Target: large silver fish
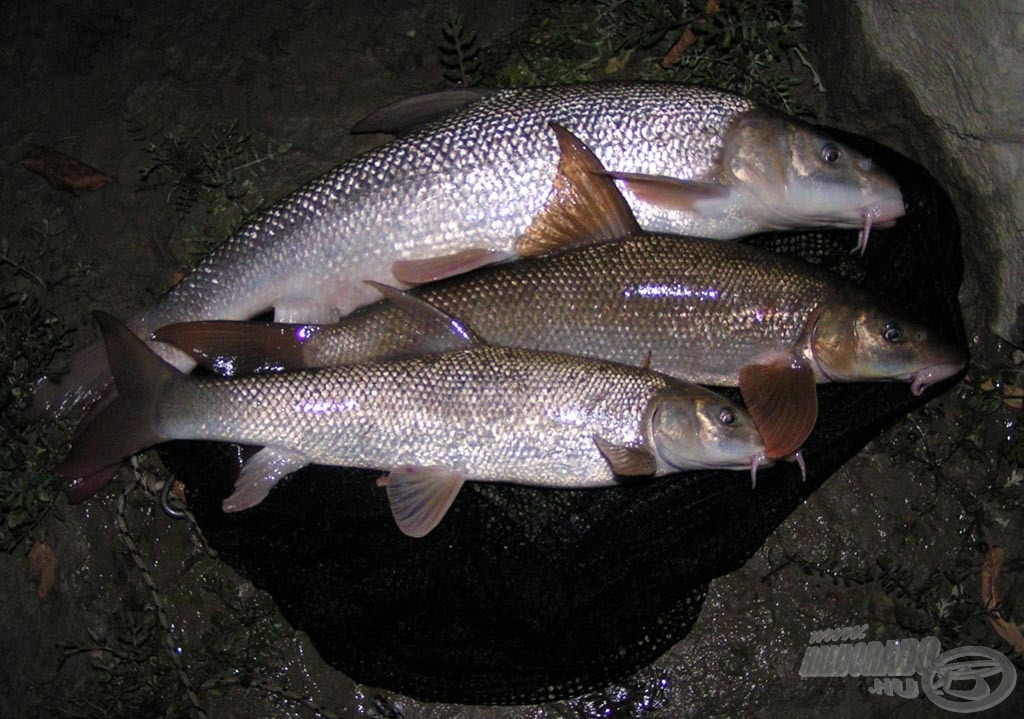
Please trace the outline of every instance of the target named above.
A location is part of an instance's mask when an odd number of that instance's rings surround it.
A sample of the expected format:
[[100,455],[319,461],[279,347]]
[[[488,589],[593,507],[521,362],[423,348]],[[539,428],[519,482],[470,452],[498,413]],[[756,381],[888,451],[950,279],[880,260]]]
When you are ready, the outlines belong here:
[[564,355],[481,345],[463,330],[466,348],[391,362],[349,365],[330,369],[230,379],[189,377],[158,358],[140,339],[111,317],[98,313],[119,393],[82,431],[58,471],[71,478],[92,475],[151,445],[170,439],[202,439],[264,446],[243,466],[234,493],[223,504],[228,512],[257,505],[281,477],[310,463],[378,468],[389,471],[386,483],[393,514],[403,532],[420,537],[439,523],[465,480],[508,482],[549,487],[588,488],[615,484],[617,475],[658,475],[694,468],[757,469],[765,449],[746,411],[711,391],[647,370]]
[[[819,267],[745,244],[641,234],[625,203],[603,194],[596,186],[612,184],[592,156],[585,162],[585,148],[576,148],[587,171],[571,173],[574,195],[583,200],[562,206],[556,224],[601,237],[626,228],[626,240],[589,246],[550,257],[523,260],[410,290],[408,297],[381,287],[393,300],[363,309],[335,325],[216,322],[178,324],[157,330],[154,337],[183,349],[208,368],[228,374],[332,365],[412,354],[423,347],[423,338],[398,307],[421,299],[444,313],[460,318],[494,344],[562,352],[630,364],[648,363],[654,369],[688,381],[721,386],[739,386],[765,440],[768,457],[784,457],[800,448],[818,416],[815,383],[873,380],[908,381],[914,394],[961,371],[967,361],[964,349],[882,299]],[[607,200],[598,205],[585,200],[595,196]]]
[[[804,123],[755,106],[750,100],[721,91],[666,83],[623,83],[567,86],[499,91],[471,102],[419,130],[363,154],[300,189],[243,226],[168,293],[130,319],[128,326],[145,340],[157,327],[176,322],[210,319],[246,319],[272,308],[277,321],[326,322],[380,298],[363,280],[406,286],[457,274],[482,265],[515,257],[544,254],[602,238],[548,232],[546,216],[553,205],[572,200],[559,192],[563,136],[572,132],[590,146],[625,192],[634,213],[646,229],[727,239],[762,230],[817,226],[860,227],[890,223],[905,212],[897,184],[866,157]],[[42,387],[36,406],[59,411],[97,398],[110,380],[101,345],[96,343],[76,357],[62,387]],[[154,348],[183,370],[192,362],[169,347]]]

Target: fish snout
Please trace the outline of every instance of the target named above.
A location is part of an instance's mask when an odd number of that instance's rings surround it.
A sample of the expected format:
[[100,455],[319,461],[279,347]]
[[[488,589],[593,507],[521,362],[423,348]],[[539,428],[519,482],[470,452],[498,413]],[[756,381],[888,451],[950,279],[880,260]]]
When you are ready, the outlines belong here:
[[929,387],[957,375],[964,367],[966,362],[953,362],[933,365],[919,369],[911,375],[911,391],[914,396],[919,396]]
[[893,226],[898,218],[903,217],[906,213],[905,203],[898,187],[894,186],[887,191],[876,196],[876,200],[860,208],[859,213],[862,219],[877,228],[888,228]]

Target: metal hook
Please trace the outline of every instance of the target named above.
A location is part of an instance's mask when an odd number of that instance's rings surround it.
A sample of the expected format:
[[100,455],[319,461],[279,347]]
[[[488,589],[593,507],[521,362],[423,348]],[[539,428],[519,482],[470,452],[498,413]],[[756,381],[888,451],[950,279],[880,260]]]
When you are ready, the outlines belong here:
[[160,505],[164,513],[169,517],[173,519],[182,519],[186,518],[186,511],[184,507],[176,498],[172,498],[171,493],[174,483],[174,479],[168,479],[164,484],[160,493]]

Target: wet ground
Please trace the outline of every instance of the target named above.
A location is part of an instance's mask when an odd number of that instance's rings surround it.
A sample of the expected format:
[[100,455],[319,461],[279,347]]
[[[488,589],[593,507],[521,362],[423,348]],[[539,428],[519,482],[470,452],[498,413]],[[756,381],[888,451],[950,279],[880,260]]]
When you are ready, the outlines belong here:
[[[972,350],[976,363],[966,381],[880,436],[813,495],[742,568],[714,582],[694,632],[649,667],[605,691],[538,707],[471,707],[425,704],[380,688],[357,685],[322,661],[307,638],[286,626],[270,599],[212,556],[188,521],[172,521],[159,510],[152,490],[164,478],[154,456],[143,455],[134,470],[141,482],[119,481],[94,501],[72,508],[58,500],[22,543],[0,556],[4,590],[0,622],[6,652],[0,674],[0,716],[145,716],[536,717],[821,716],[940,716],[930,701],[872,694],[864,678],[800,678],[799,670],[812,631],[867,623],[872,639],[938,636],[944,649],[975,644],[1010,651],[983,608],[982,565],[991,546],[1004,548],[1001,617],[1024,622],[1023,581],[1024,461],[1017,409],[999,398],[1021,375],[998,376],[994,368],[1020,366],[1022,358],[975,326]],[[445,86],[437,51],[445,3],[371,2],[298,2],[265,8],[234,2],[152,12],[95,3],[45,7],[15,3],[0,12],[4,29],[0,66],[6,110],[0,120],[5,166],[0,188],[3,257],[4,333],[29,347],[45,328],[27,332],[15,307],[23,295],[31,295],[86,339],[94,335],[88,312],[100,308],[122,317],[166,288],[202,246],[196,238],[220,234],[237,207],[275,198],[381,139],[349,136],[347,128],[365,113],[396,98]],[[111,175],[117,182],[79,197],[53,188],[18,164],[33,143],[57,149]],[[481,43],[515,25],[517,2],[466,8],[467,24],[481,28]],[[48,564],[27,550],[38,543],[50,547],[57,562],[53,585],[44,595],[25,567]],[[1024,694],[1019,691],[984,716],[1020,716]],[[45,427],[38,446],[61,440]]]

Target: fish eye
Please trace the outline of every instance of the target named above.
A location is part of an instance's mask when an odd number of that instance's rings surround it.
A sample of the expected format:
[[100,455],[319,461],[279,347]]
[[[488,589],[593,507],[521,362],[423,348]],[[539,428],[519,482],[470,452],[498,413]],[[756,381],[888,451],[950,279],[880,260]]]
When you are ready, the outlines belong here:
[[835,163],[841,156],[841,151],[833,142],[826,142],[821,149],[821,157],[824,162],[830,164]]
[[725,407],[720,410],[718,417],[719,421],[724,425],[728,426],[733,424],[735,421],[735,415],[731,408]]
[[903,336],[903,329],[897,322],[888,322],[882,330],[882,336],[884,340],[891,343],[899,341]]

